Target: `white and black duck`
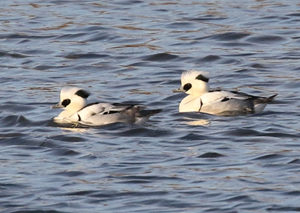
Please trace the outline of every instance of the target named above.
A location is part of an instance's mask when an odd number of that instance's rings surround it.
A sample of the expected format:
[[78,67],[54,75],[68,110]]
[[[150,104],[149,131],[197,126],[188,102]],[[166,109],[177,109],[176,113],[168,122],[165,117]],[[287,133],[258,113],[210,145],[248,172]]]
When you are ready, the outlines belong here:
[[148,119],[152,115],[161,111],[159,110],[145,110],[143,106],[130,104],[126,104],[96,103],[89,103],[88,105],[87,99],[91,93],[83,89],[76,87],[63,87],[60,93],[60,102],[53,108],[63,108],[64,110],[56,117],[53,118],[54,122],[62,124],[76,123],[91,126],[97,126],[121,122],[126,123],[139,123]]
[[180,103],[179,108],[179,112],[201,112],[210,114],[221,115],[232,115],[254,113],[258,113],[262,112],[267,104],[273,101],[274,97],[278,94],[273,95],[269,97],[262,97],[250,95],[243,93],[235,91],[218,90],[210,90],[208,83],[209,80],[207,72],[198,71],[194,70],[190,70],[182,73],[181,78],[181,87],[173,92],[184,92],[188,94]]

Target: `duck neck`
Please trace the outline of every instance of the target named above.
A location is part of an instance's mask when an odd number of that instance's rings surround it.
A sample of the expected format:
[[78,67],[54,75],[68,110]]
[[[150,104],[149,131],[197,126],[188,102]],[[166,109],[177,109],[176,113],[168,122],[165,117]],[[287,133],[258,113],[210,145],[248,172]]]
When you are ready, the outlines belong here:
[[197,98],[208,92],[209,91],[202,91],[200,92],[195,93],[188,95],[191,97]]
[[76,112],[77,111],[66,110],[65,108],[65,110],[61,112],[59,116],[61,117],[68,118],[72,117]]

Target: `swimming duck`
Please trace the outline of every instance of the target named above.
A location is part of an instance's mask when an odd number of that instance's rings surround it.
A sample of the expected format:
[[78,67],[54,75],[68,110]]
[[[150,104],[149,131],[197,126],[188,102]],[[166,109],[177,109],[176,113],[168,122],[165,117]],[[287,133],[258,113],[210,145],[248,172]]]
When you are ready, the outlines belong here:
[[262,112],[267,104],[271,102],[277,94],[273,95],[269,97],[262,97],[250,95],[240,92],[234,91],[218,90],[210,90],[208,83],[209,81],[208,72],[193,70],[182,72],[181,79],[181,87],[173,92],[184,92],[188,94],[180,103],[179,108],[179,112],[200,112],[217,115],[233,115],[253,113],[258,113]]
[[155,110],[144,110],[144,106],[129,104],[121,104],[101,103],[97,102],[88,104],[87,99],[90,95],[90,93],[82,88],[74,87],[63,87],[60,93],[60,102],[53,108],[63,108],[64,110],[56,117],[53,118],[54,122],[62,124],[75,123],[91,126],[97,126],[120,122],[129,123],[138,123],[145,120],[154,114],[155,114],[161,111],[157,109]]

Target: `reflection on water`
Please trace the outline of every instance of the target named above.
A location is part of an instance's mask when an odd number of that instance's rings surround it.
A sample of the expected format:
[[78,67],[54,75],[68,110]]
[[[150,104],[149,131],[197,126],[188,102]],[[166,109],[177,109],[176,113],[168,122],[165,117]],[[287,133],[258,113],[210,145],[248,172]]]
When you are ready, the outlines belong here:
[[[186,121],[185,124],[193,126],[208,126],[210,123],[211,122],[207,119],[198,119],[200,120],[196,120]],[[189,119],[188,119],[186,120],[191,120]]]
[[[242,3],[235,1],[139,1],[135,0],[115,1],[30,1],[13,0],[1,2],[0,13],[0,81],[1,85],[0,94],[0,163],[1,212],[173,212],[294,212],[299,211],[299,137],[299,98],[298,93],[300,82],[299,26],[300,14],[297,1],[247,1]],[[172,89],[179,87],[181,72],[190,69],[198,69],[210,72],[211,88],[220,87],[263,96],[278,93],[274,104],[268,105],[262,114],[228,117],[192,113],[178,114],[178,104],[185,94],[173,94]],[[92,92],[91,101],[132,102],[164,110],[142,125],[117,124],[94,128],[60,127],[51,121],[60,111],[49,108],[59,100],[59,91],[64,86],[76,86],[85,88]]]
[[198,120],[186,122],[187,125],[196,126],[206,126],[210,124],[210,121],[202,119],[200,120]]

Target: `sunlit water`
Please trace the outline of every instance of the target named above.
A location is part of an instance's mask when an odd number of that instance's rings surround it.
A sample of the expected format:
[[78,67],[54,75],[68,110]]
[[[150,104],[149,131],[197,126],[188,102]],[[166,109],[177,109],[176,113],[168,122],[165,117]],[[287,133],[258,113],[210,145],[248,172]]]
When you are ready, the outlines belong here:
[[[178,212],[300,212],[300,127],[299,123],[300,49],[300,4],[293,0],[275,1],[183,1],[134,1],[73,1],[44,0],[36,1],[9,0],[0,2],[0,98],[0,212],[9,212]],[[160,108],[164,111],[154,116],[144,126],[119,124],[96,128],[60,128],[50,120],[60,112],[50,107],[58,101],[60,88],[67,85],[78,86],[92,91],[92,99],[113,102],[131,101],[143,104],[153,109]],[[210,72],[212,86],[238,90],[256,95],[270,95],[278,93],[276,101],[267,107],[262,114],[236,117],[221,117],[192,113],[178,114],[178,104],[185,95],[172,93],[180,84],[180,74],[186,69],[198,69]]]

